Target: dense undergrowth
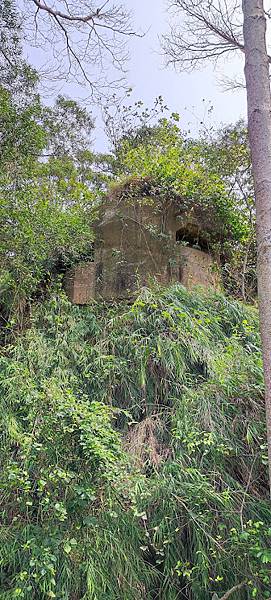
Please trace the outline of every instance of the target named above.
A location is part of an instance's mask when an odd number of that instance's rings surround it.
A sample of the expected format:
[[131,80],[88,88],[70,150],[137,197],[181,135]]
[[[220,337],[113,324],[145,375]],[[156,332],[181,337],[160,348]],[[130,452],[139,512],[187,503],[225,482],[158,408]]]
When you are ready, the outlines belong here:
[[167,290],[144,290],[133,305],[106,306],[99,303],[84,308],[72,307],[58,288],[46,302],[33,307],[30,326],[14,343],[2,348],[0,378],[2,404],[1,411],[1,483],[2,525],[0,531],[1,599],[114,600],[214,600],[239,584],[231,599],[270,598],[270,507],[267,482],[262,370],[256,310],[217,294],[191,293],[177,285]]

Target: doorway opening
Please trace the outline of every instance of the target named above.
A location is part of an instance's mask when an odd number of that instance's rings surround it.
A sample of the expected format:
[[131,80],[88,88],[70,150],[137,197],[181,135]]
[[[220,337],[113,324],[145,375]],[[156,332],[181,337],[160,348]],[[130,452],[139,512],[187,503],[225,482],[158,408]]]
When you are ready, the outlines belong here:
[[182,227],[176,231],[176,243],[185,245],[195,249],[197,249],[207,253],[209,252],[209,247],[208,242],[198,229],[197,227],[184,228]]

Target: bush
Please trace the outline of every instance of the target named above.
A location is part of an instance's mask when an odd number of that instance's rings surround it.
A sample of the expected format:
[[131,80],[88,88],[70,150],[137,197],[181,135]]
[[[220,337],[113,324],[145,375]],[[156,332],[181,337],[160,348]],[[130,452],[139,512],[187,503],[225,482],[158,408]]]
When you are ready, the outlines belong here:
[[191,600],[209,600],[239,586],[232,599],[267,598],[270,590],[270,507],[267,481],[263,381],[256,311],[216,293],[190,292],[177,285],[167,290],[144,290],[133,306],[96,304],[80,309],[70,305],[59,291],[33,311],[31,328],[18,338],[14,346],[3,349],[1,360],[2,436],[1,479],[2,501],[4,508],[1,535],[1,598],[44,598],[103,600],[176,600],[181,597]]

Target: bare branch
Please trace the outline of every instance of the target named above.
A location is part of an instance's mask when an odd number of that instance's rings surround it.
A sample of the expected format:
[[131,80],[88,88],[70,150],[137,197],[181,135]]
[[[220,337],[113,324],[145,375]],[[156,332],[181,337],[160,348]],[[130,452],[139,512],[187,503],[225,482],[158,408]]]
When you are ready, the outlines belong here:
[[6,53],[4,49],[1,45],[0,50],[0,52],[11,68],[15,68],[15,65],[14,64],[10,59],[7,53],[7,51]]
[[[44,4],[38,0],[32,0],[37,7],[41,10],[45,11],[54,17],[59,17],[59,18],[71,21],[89,22],[91,19],[92,21],[95,16],[99,16],[99,9],[97,9],[95,13],[93,13],[83,16],[82,14],[81,16],[77,15],[72,15],[69,13],[64,13],[58,10],[54,9],[46,4]],[[67,5],[67,9],[69,10],[69,8]]]
[[219,75],[218,78],[218,82],[222,90],[226,92],[234,90],[241,90],[245,89],[245,82],[244,78],[243,78],[236,76],[229,77],[224,75]]
[[[175,23],[168,34],[163,37],[163,47],[169,62],[184,70],[191,70],[200,66],[207,60],[211,61],[215,64],[227,54],[238,52],[244,53],[244,47],[242,31],[241,3],[234,0],[172,0],[169,4],[169,11],[173,13],[173,19]],[[268,61],[271,62],[271,56]]]
[[43,10],[52,16],[69,21],[74,22],[87,23],[91,22],[93,26],[106,28],[116,32],[122,35],[135,36],[139,35],[135,31],[123,29],[116,29],[112,26],[107,25],[102,21],[107,19],[109,15],[110,17],[110,12],[103,12],[103,8],[108,4],[109,0],[104,3],[101,8],[97,8],[94,12],[86,15],[73,15],[71,14],[69,5],[65,2],[68,12],[69,13],[64,13],[61,11],[54,9],[46,4],[41,2],[38,0],[32,0],[39,10]]
[[70,69],[71,67],[70,55],[73,55],[72,56],[78,64],[79,67],[82,72],[83,75],[87,82],[92,86],[92,84],[88,77],[86,72],[83,67],[81,62],[77,55],[73,49],[70,44],[69,37],[67,31],[64,26],[61,22],[57,15],[54,15],[55,20],[56,20],[60,27],[63,31],[66,39],[67,52],[69,60],[70,65]]
[[243,582],[234,586],[223,595],[220,599],[221,600],[228,600],[232,594],[241,589],[245,584],[244,580]]
[[127,59],[127,38],[131,36],[140,36],[131,26],[131,14],[123,8],[121,2],[117,3],[111,0],[22,0],[26,9],[24,27],[28,42],[36,47],[42,48],[44,55],[54,59],[51,63],[51,71],[53,78],[64,79],[72,79],[81,85],[88,84],[91,88],[91,94],[98,97],[105,95],[105,91],[119,86],[120,78],[116,77],[115,81],[108,81],[108,74],[113,69],[124,72],[124,65]]

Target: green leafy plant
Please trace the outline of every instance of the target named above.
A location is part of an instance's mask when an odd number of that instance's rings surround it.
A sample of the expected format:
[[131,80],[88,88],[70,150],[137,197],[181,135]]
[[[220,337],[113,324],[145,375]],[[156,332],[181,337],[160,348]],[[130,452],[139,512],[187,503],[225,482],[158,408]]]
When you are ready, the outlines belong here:
[[177,285],[167,290],[145,290],[132,306],[95,304],[82,310],[70,305],[59,290],[33,310],[31,328],[20,335],[13,347],[3,348],[1,360],[2,437],[1,472],[2,503],[4,507],[1,536],[1,592],[3,598],[23,597],[27,600],[46,597],[126,600],[153,599],[177,600],[181,593],[189,600],[219,597],[242,582],[233,599],[266,598],[270,587],[270,515],[264,445],[265,433],[262,371],[256,310],[216,294],[192,293]]

